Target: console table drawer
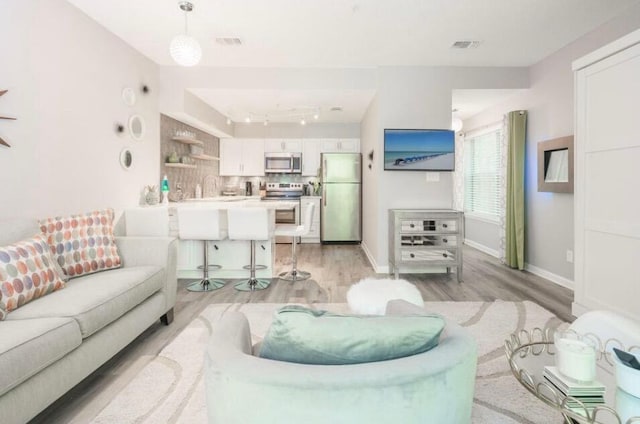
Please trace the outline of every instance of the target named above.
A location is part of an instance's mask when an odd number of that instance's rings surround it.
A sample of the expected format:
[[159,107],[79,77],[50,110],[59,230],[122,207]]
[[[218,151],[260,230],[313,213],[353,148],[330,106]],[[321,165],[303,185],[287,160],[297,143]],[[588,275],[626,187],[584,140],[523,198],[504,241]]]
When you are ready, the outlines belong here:
[[400,220],[400,231],[403,233],[413,233],[436,232],[457,232],[457,220],[453,219],[411,219],[409,220]]
[[440,246],[444,247],[449,246],[453,247],[457,246],[457,236],[455,235],[401,235],[401,246]]
[[403,249],[401,252],[401,260],[404,262],[438,262],[449,261],[455,264],[456,260],[456,252],[451,250],[421,250]]

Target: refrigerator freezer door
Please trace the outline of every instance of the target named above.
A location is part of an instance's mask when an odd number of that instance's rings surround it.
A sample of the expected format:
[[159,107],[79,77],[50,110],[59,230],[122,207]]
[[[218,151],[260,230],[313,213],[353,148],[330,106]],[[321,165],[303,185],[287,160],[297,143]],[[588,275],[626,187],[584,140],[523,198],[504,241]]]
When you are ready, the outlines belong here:
[[357,242],[361,241],[361,212],[360,208],[361,194],[361,185],[358,183],[329,183],[323,185],[323,194],[321,210],[321,240],[331,242]]
[[322,180],[323,184],[328,183],[342,183],[361,182],[361,153],[324,153],[322,156]]

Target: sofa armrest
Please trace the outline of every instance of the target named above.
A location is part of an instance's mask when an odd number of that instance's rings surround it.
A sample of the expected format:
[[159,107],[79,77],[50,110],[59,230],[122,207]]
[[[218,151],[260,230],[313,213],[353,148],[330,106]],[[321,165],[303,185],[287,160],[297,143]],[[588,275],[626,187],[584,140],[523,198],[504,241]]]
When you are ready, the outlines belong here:
[[177,289],[177,249],[178,243],[177,239],[169,237],[147,237],[137,236],[135,237],[116,237],[116,242],[122,261],[124,267],[152,265],[163,267],[165,271],[165,281],[163,290],[166,294],[167,301],[166,310],[167,312],[175,305]]

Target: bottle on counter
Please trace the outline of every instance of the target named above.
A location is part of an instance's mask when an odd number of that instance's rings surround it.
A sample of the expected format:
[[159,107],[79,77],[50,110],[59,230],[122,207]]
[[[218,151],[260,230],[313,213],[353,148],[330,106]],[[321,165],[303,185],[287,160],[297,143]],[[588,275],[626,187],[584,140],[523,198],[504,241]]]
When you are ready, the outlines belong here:
[[266,195],[266,183],[260,181],[259,186],[259,190],[260,198],[264,198]]
[[169,184],[168,180],[167,175],[164,175],[161,186],[162,198],[162,204],[168,204],[169,202],[168,196],[169,194]]

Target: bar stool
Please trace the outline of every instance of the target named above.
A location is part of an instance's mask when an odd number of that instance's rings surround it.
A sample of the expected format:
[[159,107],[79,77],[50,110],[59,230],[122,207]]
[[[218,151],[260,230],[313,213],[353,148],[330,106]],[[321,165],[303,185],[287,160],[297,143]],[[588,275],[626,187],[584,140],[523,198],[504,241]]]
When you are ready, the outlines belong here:
[[294,282],[308,279],[311,275],[309,272],[303,271],[297,269],[296,238],[299,237],[304,236],[310,233],[314,210],[314,203],[308,203],[305,210],[305,215],[303,225],[298,226],[285,224],[276,225],[275,232],[275,236],[288,236],[292,237],[292,268],[290,271],[279,274],[279,278],[285,280]]
[[220,215],[220,211],[215,209],[207,209],[194,207],[190,208],[186,207],[177,207],[179,238],[183,240],[202,240],[204,244],[203,276],[201,281],[190,284],[187,288],[187,290],[196,292],[216,290],[224,286],[224,282],[217,279],[210,279],[208,274],[210,267],[220,268],[220,265],[209,265],[208,250],[209,241],[219,241],[227,238],[227,231],[221,228]]
[[269,217],[267,208],[257,207],[250,207],[248,208],[232,208],[227,210],[228,228],[229,240],[250,240],[250,278],[235,285],[235,289],[241,291],[252,291],[266,289],[271,283],[267,280],[256,278],[255,241],[265,241],[269,239]]

